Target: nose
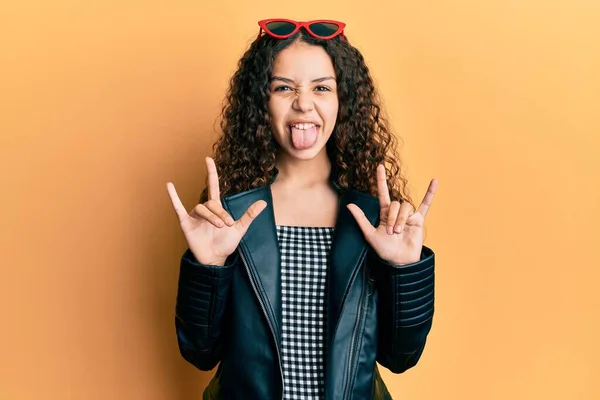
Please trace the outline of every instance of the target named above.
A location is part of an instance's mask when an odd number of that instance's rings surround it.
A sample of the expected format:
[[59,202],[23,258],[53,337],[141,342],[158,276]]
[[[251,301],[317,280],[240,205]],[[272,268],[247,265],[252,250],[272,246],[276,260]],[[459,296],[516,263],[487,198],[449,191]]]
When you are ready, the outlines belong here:
[[296,97],[293,103],[293,108],[300,112],[308,112],[313,110],[314,106],[313,100],[310,92],[304,92],[300,91],[296,93]]

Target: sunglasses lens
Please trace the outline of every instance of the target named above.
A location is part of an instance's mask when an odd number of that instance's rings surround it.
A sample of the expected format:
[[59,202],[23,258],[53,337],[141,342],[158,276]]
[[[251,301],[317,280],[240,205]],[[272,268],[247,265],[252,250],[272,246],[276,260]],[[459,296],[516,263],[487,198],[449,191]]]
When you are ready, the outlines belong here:
[[268,30],[272,33],[276,35],[287,35],[293,32],[296,27],[293,23],[282,21],[275,21],[273,22],[269,22],[266,26]]
[[316,22],[318,23],[313,23],[309,25],[310,29],[315,35],[323,37],[327,37],[332,35],[338,31],[339,27],[337,24],[332,23]]

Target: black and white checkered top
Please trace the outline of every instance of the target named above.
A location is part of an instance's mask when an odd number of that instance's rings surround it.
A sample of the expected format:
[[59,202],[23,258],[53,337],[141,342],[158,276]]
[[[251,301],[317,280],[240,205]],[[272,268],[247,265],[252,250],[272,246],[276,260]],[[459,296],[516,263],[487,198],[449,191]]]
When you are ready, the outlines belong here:
[[324,398],[324,364],[326,321],[326,284],[330,250],[334,227],[309,227],[276,225],[281,257],[282,325],[282,363],[284,379],[284,400],[311,400]]

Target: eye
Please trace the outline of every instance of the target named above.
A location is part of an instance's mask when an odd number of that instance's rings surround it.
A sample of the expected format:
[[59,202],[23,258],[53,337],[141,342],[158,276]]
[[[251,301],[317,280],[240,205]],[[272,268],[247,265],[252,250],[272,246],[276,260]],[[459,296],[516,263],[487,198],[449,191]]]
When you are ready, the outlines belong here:
[[284,91],[293,90],[290,86],[282,85],[283,86],[278,86],[273,90],[276,92],[280,91]]
[[317,91],[330,91],[332,90],[329,87],[325,86],[320,85],[322,86],[318,86],[314,89]]

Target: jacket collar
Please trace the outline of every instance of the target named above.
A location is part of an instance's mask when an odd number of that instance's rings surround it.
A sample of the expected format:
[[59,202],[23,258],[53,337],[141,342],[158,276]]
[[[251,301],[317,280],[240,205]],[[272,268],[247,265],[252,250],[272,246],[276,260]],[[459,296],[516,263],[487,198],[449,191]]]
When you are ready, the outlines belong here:
[[[280,254],[275,222],[271,186],[278,173],[275,169],[275,175],[267,186],[236,194],[223,199],[223,206],[236,221],[243,215],[250,205],[259,200],[264,200],[268,205],[252,223],[240,243],[239,248],[243,261],[247,265],[249,274],[261,302],[265,309],[266,316],[272,324],[277,339],[281,344],[282,321]],[[331,258],[328,274],[328,342],[330,342],[341,313],[343,305],[353,278],[361,265],[368,246],[361,231],[354,218],[346,206],[352,202],[362,209],[371,224],[377,224],[379,217],[379,203],[377,198],[371,195],[353,190],[345,190],[337,184],[336,175],[333,171],[330,180],[340,194],[338,212],[332,241]]]

